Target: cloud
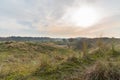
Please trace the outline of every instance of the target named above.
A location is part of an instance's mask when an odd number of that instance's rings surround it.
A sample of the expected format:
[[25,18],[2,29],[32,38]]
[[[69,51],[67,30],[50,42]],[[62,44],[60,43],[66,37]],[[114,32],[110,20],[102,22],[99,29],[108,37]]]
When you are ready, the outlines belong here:
[[106,37],[119,37],[120,33],[119,31],[120,29],[120,21],[119,19],[120,15],[113,15],[115,16],[111,16],[104,18],[104,19],[103,21],[102,19],[100,23],[95,25],[91,27],[85,28],[78,27],[76,26],[66,25],[60,24],[56,24],[52,25],[52,24],[47,27],[44,28],[40,26],[39,25],[38,29],[41,33],[43,30],[44,34],[51,36],[55,36],[68,37],[80,37],[78,36],[85,37],[101,37],[99,36]]
[[[120,24],[118,23],[120,22],[117,17],[114,20],[115,16],[110,19],[103,19],[107,21],[108,22],[104,21],[103,22],[95,26],[88,28],[83,28],[68,24],[63,20],[62,19],[68,9],[72,9],[71,8],[80,6],[80,5],[88,3],[89,5],[93,5],[97,7],[99,11],[100,9],[102,14],[102,10],[103,10],[104,14],[109,12],[111,14],[116,13],[118,10],[119,6],[118,5],[116,10],[114,6],[113,4],[112,6],[113,1],[108,0],[105,1],[105,4],[103,0],[97,1],[99,0],[91,0],[88,2],[85,1],[87,0],[0,0],[0,36],[3,35],[11,35],[32,36],[30,35],[37,36],[41,36],[62,37],[70,37],[85,36],[92,37],[101,34],[103,31],[106,35],[111,36],[110,34],[118,34],[114,36],[118,36],[119,32],[116,28],[118,28]],[[110,12],[109,5],[110,7],[111,6],[113,11]],[[107,7],[106,2],[109,2],[110,1],[110,5],[109,4]],[[110,32],[109,30],[115,30]],[[117,0],[115,3],[116,3],[119,1]],[[101,8],[99,8],[99,7],[104,6]],[[104,11],[103,8],[104,8],[106,9]],[[111,29],[108,28],[112,27],[111,28]],[[69,21],[69,16],[68,19]],[[110,21],[107,20],[112,20]],[[108,12],[107,11],[108,8]],[[115,9],[115,11],[113,10]],[[119,22],[116,22],[117,21]],[[111,27],[108,27],[109,26]]]

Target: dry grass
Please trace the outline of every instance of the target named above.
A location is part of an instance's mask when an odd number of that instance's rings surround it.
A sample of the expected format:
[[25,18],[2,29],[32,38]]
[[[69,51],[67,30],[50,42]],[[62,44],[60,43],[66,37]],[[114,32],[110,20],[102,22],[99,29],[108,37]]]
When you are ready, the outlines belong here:
[[83,75],[83,79],[86,80],[120,80],[120,66],[116,63],[110,62],[103,61],[105,62],[103,62],[99,61],[101,62],[97,62],[92,66],[87,69],[86,70],[84,74]]
[[[20,42],[7,42],[5,43],[0,43],[0,80],[120,80],[120,52],[115,50],[116,49],[110,49],[102,44],[100,44],[99,49],[96,49],[92,51],[88,52],[88,48],[86,43],[83,44],[84,48],[83,49],[83,53],[84,57],[81,57],[81,52],[75,51],[71,49],[66,48],[57,46],[53,44],[45,43],[40,43]],[[88,54],[91,52],[92,52],[92,54]]]

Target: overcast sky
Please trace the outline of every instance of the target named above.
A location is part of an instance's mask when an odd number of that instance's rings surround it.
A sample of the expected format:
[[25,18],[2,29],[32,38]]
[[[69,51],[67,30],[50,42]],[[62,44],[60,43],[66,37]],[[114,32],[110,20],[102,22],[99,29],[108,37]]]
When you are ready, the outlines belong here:
[[[93,37],[101,36],[116,37],[120,37],[120,0],[0,0],[0,36],[34,36],[39,37],[43,36],[52,37]],[[69,23],[69,25],[68,26],[67,20],[69,20],[69,16],[68,18],[63,18],[65,17],[68,10],[72,8],[78,8],[82,5],[90,5],[95,8],[100,15],[101,18],[100,21],[96,24],[92,26],[87,28],[77,27],[74,25]]]

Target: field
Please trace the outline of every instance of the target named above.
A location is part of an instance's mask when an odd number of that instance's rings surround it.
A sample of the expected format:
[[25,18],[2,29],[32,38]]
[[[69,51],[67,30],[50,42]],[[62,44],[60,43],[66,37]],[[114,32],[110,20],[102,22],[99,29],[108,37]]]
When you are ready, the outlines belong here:
[[96,46],[92,46],[92,47],[87,43],[89,42],[83,42],[82,46],[82,48],[71,41],[69,44],[65,44],[65,40],[63,43],[57,42],[35,42],[11,41],[7,41],[5,42],[1,42],[0,45],[0,80],[120,80],[120,48],[118,44],[117,45],[118,42],[110,46],[110,44],[108,45],[99,41],[96,44]]

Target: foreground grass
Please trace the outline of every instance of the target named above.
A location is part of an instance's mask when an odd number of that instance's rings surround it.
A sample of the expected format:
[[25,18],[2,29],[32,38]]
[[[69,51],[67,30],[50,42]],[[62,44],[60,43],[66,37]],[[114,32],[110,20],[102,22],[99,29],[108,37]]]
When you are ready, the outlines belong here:
[[99,49],[95,51],[92,52],[92,54],[86,53],[88,54],[83,57],[81,57],[81,54],[76,51],[75,51],[57,46],[53,45],[55,44],[45,43],[39,43],[21,42],[7,42],[3,43],[0,43],[0,80],[120,80],[120,52],[119,50],[105,49]]

